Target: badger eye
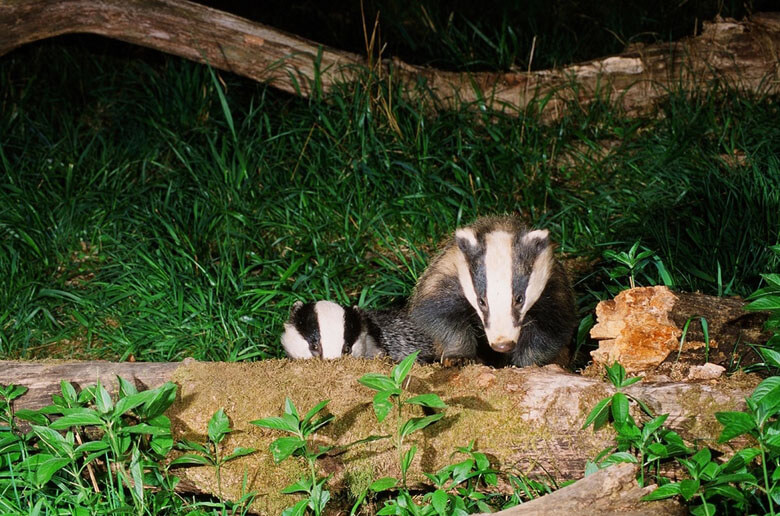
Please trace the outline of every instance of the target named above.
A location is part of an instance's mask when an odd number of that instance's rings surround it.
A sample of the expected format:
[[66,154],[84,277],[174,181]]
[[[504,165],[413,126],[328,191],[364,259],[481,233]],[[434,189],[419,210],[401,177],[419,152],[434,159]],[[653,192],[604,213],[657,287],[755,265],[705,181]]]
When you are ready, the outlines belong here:
[[478,299],[478,303],[481,308],[485,308],[487,305],[486,301],[484,297],[479,297]]
[[521,305],[524,301],[524,296],[521,294],[517,294],[514,299],[515,303],[516,304]]
[[321,354],[320,347],[320,343],[318,342],[311,342],[309,348],[313,355],[318,356]]

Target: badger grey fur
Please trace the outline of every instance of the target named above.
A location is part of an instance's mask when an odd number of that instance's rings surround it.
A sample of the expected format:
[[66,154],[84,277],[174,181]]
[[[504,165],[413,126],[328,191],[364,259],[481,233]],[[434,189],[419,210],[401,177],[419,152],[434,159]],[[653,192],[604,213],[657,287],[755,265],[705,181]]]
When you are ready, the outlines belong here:
[[386,355],[397,362],[415,351],[420,351],[418,362],[432,362],[435,358],[431,339],[412,324],[405,310],[365,310],[355,307],[345,307],[329,301],[321,301],[314,303],[295,302],[281,339],[285,352],[292,358],[335,358],[345,355],[369,358]]
[[547,230],[529,230],[514,216],[480,218],[472,224],[457,230],[419,279],[409,304],[410,316],[413,322],[430,336],[442,359],[471,358],[495,352],[490,360],[496,365],[502,365],[502,357],[515,366],[551,363],[567,352],[576,323],[573,293],[563,267],[554,258]]

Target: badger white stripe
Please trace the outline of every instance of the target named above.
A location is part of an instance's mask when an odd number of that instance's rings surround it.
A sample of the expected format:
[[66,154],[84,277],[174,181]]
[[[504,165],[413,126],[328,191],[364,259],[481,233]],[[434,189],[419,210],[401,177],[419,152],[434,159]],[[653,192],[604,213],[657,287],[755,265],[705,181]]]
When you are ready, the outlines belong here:
[[281,338],[282,345],[289,357],[295,359],[300,359],[313,358],[308,343],[300,334],[292,324],[285,323],[284,326],[285,330]]
[[539,298],[544,290],[552,272],[553,258],[551,247],[548,245],[535,259],[525,292],[525,300],[521,312],[523,317]]
[[315,312],[317,316],[320,333],[320,339],[323,359],[331,359],[341,357],[343,349],[344,341],[345,311],[340,305],[329,301],[320,301],[315,304]]
[[485,261],[487,302],[489,309],[489,319],[485,325],[486,335],[490,343],[505,341],[517,342],[521,328],[514,324],[512,307],[513,303],[513,235],[505,231],[496,231],[486,234],[485,239]]
[[471,304],[482,321],[484,327],[484,318],[482,313],[478,306],[477,299],[477,294],[474,287],[468,262],[462,252],[456,248],[455,251],[457,255],[456,264],[458,279],[467,301]]

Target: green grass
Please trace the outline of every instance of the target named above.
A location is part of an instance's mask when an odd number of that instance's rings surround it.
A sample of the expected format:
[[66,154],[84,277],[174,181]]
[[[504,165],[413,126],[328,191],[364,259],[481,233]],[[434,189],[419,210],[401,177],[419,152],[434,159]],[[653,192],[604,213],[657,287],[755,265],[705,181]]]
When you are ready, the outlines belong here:
[[[168,57],[157,63],[126,56],[122,46],[71,39],[22,48],[0,60],[0,275],[0,354],[5,357],[76,356],[176,361],[187,356],[210,360],[257,359],[281,355],[277,339],[292,301],[328,298],[375,307],[404,301],[436,245],[458,225],[486,213],[519,212],[531,223],[550,228],[567,257],[598,258],[606,248],[626,250],[637,240],[660,255],[680,289],[746,294],[759,286],[759,272],[777,269],[766,247],[777,242],[780,229],[780,132],[776,99],[714,93],[690,100],[676,94],[662,107],[663,117],[644,120],[619,119],[604,102],[546,127],[533,117],[485,117],[466,110],[426,115],[394,94],[391,114],[398,131],[360,86],[346,86],[328,102],[300,100],[225,74],[225,105],[208,68]],[[606,292],[602,267],[595,265],[574,271],[583,314]]]

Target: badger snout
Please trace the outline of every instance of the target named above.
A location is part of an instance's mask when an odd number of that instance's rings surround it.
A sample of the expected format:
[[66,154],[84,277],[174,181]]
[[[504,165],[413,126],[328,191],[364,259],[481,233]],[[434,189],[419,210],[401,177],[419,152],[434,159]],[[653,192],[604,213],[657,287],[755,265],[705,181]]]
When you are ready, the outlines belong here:
[[491,348],[497,352],[506,353],[512,351],[515,345],[515,342],[511,340],[499,340],[490,343]]

